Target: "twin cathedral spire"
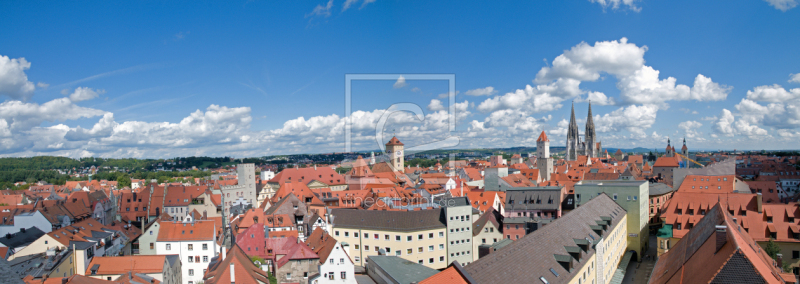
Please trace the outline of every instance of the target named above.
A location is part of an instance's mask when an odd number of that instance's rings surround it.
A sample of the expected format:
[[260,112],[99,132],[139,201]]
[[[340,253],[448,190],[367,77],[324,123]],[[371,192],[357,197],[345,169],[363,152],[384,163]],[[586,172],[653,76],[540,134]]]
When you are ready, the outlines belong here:
[[578,156],[586,155],[590,158],[599,157],[601,150],[601,143],[597,140],[591,109],[591,103],[589,103],[588,115],[585,127],[585,141],[581,141],[577,123],[575,118],[574,103],[573,103],[567,135],[565,160],[576,160]]

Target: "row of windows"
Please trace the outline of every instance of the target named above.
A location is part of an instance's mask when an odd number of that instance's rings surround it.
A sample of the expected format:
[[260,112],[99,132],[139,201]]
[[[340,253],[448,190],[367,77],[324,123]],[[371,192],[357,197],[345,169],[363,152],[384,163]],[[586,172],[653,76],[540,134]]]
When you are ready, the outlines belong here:
[[464,228],[460,228],[450,229],[450,231],[451,233],[458,232],[470,231],[470,228],[468,227]]
[[469,243],[470,241],[470,239],[464,239],[466,240],[461,240],[451,241],[451,245],[463,243]]
[[[368,245],[364,245],[364,251],[368,252],[369,250],[370,252],[370,246]],[[428,251],[430,252],[434,251],[434,247],[435,246],[432,245],[428,246]],[[391,253],[391,251],[392,251],[390,247],[386,247],[384,248],[387,254]],[[418,247],[417,249],[418,253],[422,253],[424,252],[424,248],[422,247]],[[410,256],[413,252],[413,248],[409,248],[406,253]],[[373,246],[375,252],[378,252],[381,248],[378,246]],[[444,248],[444,244],[439,244],[439,250],[443,250]],[[399,256],[402,252],[399,250],[395,250],[395,254]],[[354,245],[354,249],[359,250],[361,246],[357,245]]]
[[[200,256],[188,256],[188,263],[193,263],[195,262],[200,263]],[[208,256],[203,256],[203,262],[206,263],[208,262]]]
[[[188,251],[192,251],[193,249],[193,244],[187,244],[187,249]],[[208,250],[208,244],[202,244],[202,250]],[[166,250],[171,250],[171,244],[166,244]],[[153,249],[153,243],[150,243],[150,248]]]
[[[134,208],[134,212],[138,212],[139,211],[139,207],[132,207]],[[142,207],[142,210],[143,212],[147,210],[147,209],[146,205],[145,207]],[[129,212],[131,208],[126,208],[126,212],[127,211]]]
[[[443,256],[439,256],[439,262],[443,262],[445,261],[445,257]],[[355,262],[360,262],[360,260],[361,260],[359,256],[354,256]],[[433,263],[435,258],[429,258],[428,261],[428,263],[432,264]],[[422,259],[418,260],[419,265],[420,264],[424,264],[424,260],[423,261]]]
[[468,215],[462,215],[460,216],[452,216],[448,219],[451,221],[470,221],[470,216]]
[[463,251],[461,252],[451,253],[451,257],[456,257],[462,255],[467,255],[471,254],[470,251]]
[[[391,235],[387,234],[383,234],[384,240],[389,241],[391,240]],[[394,238],[395,241],[401,241],[402,237],[399,235],[395,235]],[[350,232],[344,230],[343,235],[345,237],[350,237]],[[377,240],[380,239],[380,234],[373,234],[373,239]],[[418,234],[417,239],[422,241],[424,238],[424,234]],[[413,236],[408,235],[410,236],[406,236],[406,241],[413,241]],[[359,232],[353,232],[353,238],[359,238]],[[428,239],[433,239],[435,234],[433,233],[428,233]],[[333,232],[336,237],[340,236],[340,231],[337,230]],[[364,232],[363,237],[365,239],[369,239],[369,234]],[[438,232],[439,238],[444,237],[444,232]],[[450,232],[453,232],[452,228]],[[469,228],[466,229],[469,230]]]
[[[188,271],[188,275],[190,276],[194,276],[194,269],[189,269]],[[203,269],[203,275],[205,275],[207,271],[207,269]],[[192,284],[193,284],[193,281],[190,281],[187,283]]]

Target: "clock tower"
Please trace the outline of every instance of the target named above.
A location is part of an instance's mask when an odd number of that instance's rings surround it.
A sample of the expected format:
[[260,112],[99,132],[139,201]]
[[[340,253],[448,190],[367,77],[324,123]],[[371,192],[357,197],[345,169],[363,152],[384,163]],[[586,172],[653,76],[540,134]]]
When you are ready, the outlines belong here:
[[394,170],[399,171],[404,171],[404,144],[399,141],[396,137],[392,137],[392,138],[389,142],[385,144],[386,148],[386,152],[390,160],[390,163],[394,169]]

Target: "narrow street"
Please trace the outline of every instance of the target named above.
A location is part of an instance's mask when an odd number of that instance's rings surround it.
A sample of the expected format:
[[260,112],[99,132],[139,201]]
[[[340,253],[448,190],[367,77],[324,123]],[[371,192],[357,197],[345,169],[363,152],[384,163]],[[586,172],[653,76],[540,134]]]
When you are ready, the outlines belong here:
[[657,253],[656,244],[657,246],[657,240],[655,236],[651,234],[649,242],[650,246],[647,251],[646,255],[650,256],[650,259],[643,259],[641,263],[632,261],[629,264],[624,278],[622,284],[646,284],[652,271],[656,261],[655,257]]

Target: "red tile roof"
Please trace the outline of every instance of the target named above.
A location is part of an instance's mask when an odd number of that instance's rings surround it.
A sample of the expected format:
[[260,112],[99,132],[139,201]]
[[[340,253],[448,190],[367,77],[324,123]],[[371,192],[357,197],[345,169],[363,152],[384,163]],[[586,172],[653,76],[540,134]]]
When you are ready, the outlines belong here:
[[[465,278],[465,277],[458,272],[454,266],[450,266],[444,270],[434,275],[419,282],[419,284],[436,284],[440,283],[457,284],[470,284]],[[541,133],[544,134],[544,132]]]
[[736,179],[734,175],[712,176],[691,175],[687,175],[678,190],[684,192],[711,193],[734,193]]
[[549,140],[546,134],[545,135],[545,131],[542,131],[537,140],[537,142],[540,142],[549,141]]
[[[209,284],[224,283],[231,283],[231,274],[233,273],[235,280],[237,284],[241,283],[250,284],[269,283],[267,273],[253,263],[242,249],[238,245],[234,245],[227,254],[226,258],[209,267],[207,272],[203,278],[205,283]],[[230,270],[233,263],[233,271]]]
[[95,265],[99,265],[96,275],[122,274],[131,271],[149,274],[158,273],[162,274],[166,256],[164,255],[130,255],[128,256],[97,256],[93,258],[87,267],[86,275],[90,275],[92,267]]
[[678,160],[674,157],[670,157],[662,156],[657,159],[653,166],[654,167],[679,167],[679,165]]
[[386,146],[399,145],[404,145],[404,144],[400,142],[397,138],[398,137],[392,137],[389,142],[386,143]]
[[214,221],[196,221],[191,223],[171,222],[161,222],[161,227],[159,230],[157,241],[188,241],[192,240],[209,241],[213,241],[216,230],[216,225]]

